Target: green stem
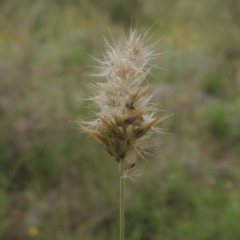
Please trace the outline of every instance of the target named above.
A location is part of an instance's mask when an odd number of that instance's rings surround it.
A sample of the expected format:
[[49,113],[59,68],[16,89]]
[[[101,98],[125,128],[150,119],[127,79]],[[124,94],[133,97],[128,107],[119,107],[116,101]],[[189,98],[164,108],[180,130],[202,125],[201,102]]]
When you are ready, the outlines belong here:
[[124,240],[124,201],[125,185],[125,180],[123,176],[124,168],[124,159],[121,159],[120,162],[120,240]]

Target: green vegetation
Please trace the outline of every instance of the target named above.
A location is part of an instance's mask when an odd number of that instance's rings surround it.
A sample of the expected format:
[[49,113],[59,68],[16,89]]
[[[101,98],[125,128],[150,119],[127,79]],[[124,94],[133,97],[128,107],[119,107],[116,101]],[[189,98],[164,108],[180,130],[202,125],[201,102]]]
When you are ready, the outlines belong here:
[[129,240],[231,240],[240,239],[238,221],[240,217],[240,36],[239,28],[240,20],[239,10],[240,2],[236,0],[228,1],[140,1],[107,1],[65,0],[57,1],[5,0],[0,3],[0,190],[0,239],[9,240],[53,239],[60,240],[101,240],[118,238],[118,170],[112,158],[96,143],[78,130],[74,121],[87,118],[91,113],[87,102],[79,99],[84,99],[90,92],[85,83],[97,81],[85,74],[93,70],[88,67],[96,64],[89,55],[99,57],[103,46],[102,35],[110,39],[109,31],[113,36],[117,36],[122,26],[127,33],[132,20],[138,22],[139,31],[144,32],[151,27],[152,43],[161,38],[160,45],[163,56],[155,61],[155,65],[167,70],[153,69],[153,76],[149,76],[157,91],[154,101],[161,104],[163,115],[175,113],[160,126],[169,133],[158,136],[156,146],[151,148],[148,164],[143,160],[142,175],[137,182],[128,182],[126,188],[126,234]]

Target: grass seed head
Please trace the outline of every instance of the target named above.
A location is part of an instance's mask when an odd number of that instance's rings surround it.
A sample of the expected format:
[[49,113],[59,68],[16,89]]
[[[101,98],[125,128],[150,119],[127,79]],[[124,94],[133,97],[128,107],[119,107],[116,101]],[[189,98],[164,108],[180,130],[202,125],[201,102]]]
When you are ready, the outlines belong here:
[[97,120],[89,122],[83,122],[79,124],[82,130],[87,133],[100,143],[109,154],[115,158],[116,162],[124,161],[124,171],[119,173],[125,178],[133,177],[138,156],[144,148],[145,142],[154,130],[154,126],[158,124],[162,119],[158,116],[154,117],[158,111],[148,103],[152,97],[149,85],[146,80],[151,68],[150,61],[160,54],[155,52],[153,48],[154,44],[148,44],[147,35],[138,34],[136,29],[132,29],[128,38],[123,34],[118,41],[113,40],[112,44],[105,39],[106,51],[102,60],[98,60],[100,72],[94,76],[106,77],[106,83],[98,83],[91,85],[94,91],[94,96],[90,98],[95,104],[98,111],[96,116]]

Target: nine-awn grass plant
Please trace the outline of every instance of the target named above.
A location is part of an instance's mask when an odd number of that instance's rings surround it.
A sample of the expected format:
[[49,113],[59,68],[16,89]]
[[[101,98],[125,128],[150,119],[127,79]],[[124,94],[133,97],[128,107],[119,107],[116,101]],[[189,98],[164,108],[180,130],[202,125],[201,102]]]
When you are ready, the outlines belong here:
[[149,40],[147,34],[143,35],[137,33],[136,29],[132,29],[128,38],[123,33],[118,41],[113,40],[110,44],[105,38],[106,50],[101,61],[97,59],[99,72],[94,76],[106,78],[106,82],[99,82],[91,85],[94,91],[94,96],[90,98],[97,110],[94,121],[84,122],[80,122],[79,125],[83,131],[89,134],[113,157],[119,166],[120,184],[120,240],[124,240],[124,193],[125,179],[130,178],[134,179],[138,174],[135,168],[138,156],[142,156],[142,152],[148,147],[149,138],[155,130],[157,131],[156,125],[164,119],[157,115],[159,111],[154,104],[150,103],[152,96],[147,78],[152,66],[149,62],[161,54],[154,51],[155,44],[148,44]]

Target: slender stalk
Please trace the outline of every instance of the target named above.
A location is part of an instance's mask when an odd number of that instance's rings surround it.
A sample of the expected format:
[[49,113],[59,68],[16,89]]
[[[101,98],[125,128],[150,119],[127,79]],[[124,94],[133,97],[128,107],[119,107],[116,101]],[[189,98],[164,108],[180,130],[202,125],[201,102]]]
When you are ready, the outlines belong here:
[[125,178],[123,177],[124,167],[124,159],[121,159],[120,162],[120,238],[118,239],[123,240],[124,240],[124,206],[125,208],[124,203],[125,186]]

